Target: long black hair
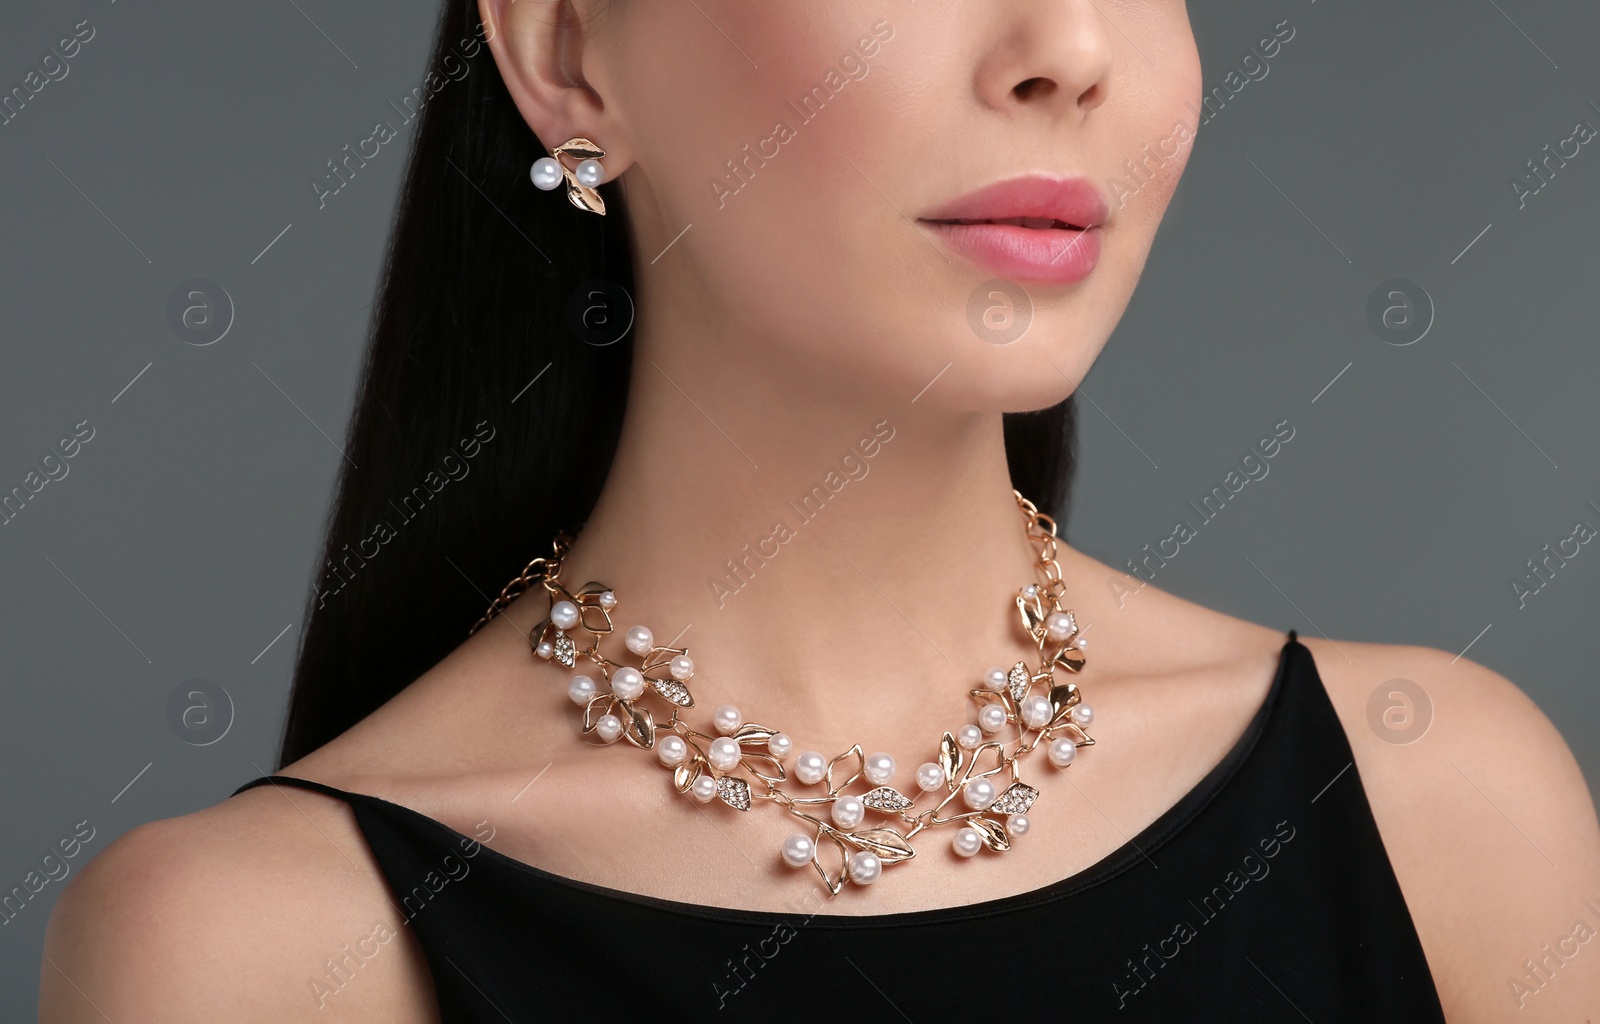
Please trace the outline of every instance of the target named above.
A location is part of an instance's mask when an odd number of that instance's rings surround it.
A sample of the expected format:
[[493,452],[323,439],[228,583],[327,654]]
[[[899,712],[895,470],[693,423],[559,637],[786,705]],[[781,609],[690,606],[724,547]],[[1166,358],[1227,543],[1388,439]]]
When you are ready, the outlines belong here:
[[[527,179],[530,164],[546,154],[513,103],[483,38],[473,0],[445,0],[427,78],[406,106],[418,109],[416,135],[403,182],[325,545],[301,639],[279,767],[302,758],[375,710],[457,646],[495,593],[560,531],[580,527],[595,505],[615,453],[630,379],[632,339],[598,324],[626,325],[633,288],[632,254],[623,197],[614,185],[602,186],[608,216],[579,212],[558,192],[539,192]],[[1071,399],[1043,411],[1005,416],[1005,442],[1014,486],[1042,508],[1064,514],[1074,459],[1074,413]]]

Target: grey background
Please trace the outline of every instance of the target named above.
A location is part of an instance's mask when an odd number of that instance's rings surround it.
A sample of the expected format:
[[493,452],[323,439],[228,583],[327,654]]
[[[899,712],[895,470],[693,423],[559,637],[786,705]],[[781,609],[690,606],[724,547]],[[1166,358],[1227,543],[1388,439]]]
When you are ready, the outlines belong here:
[[[1086,551],[1119,565],[1159,538],[1277,421],[1292,421],[1296,438],[1157,576],[1158,585],[1255,621],[1336,637],[1461,649],[1519,683],[1562,729],[1591,781],[1600,779],[1600,719],[1591,631],[1600,599],[1600,549],[1590,545],[1520,610],[1506,580],[1581,517],[1600,526],[1593,310],[1600,256],[1600,139],[1519,209],[1507,181],[1582,118],[1600,127],[1600,8],[1588,3],[1478,0],[1457,6],[1254,0],[1193,10],[1208,89],[1283,18],[1297,29],[1270,66],[1200,130],[1197,148],[1129,312],[1084,388],[1080,473],[1070,535]],[[0,83],[14,84],[83,19],[96,29],[70,67],[0,130],[1,236],[0,489],[10,490],[84,419],[95,437],[0,533],[0,801],[0,891],[9,891],[80,820],[96,830],[73,870],[132,825],[210,805],[273,764],[294,652],[343,430],[410,126],[320,211],[306,181],[421,82],[436,11],[431,1],[358,6],[306,0],[240,5],[61,0],[9,7],[0,18]],[[32,1019],[42,931],[61,884],[53,882],[0,932],[0,1017]],[[1393,347],[1367,327],[1368,294],[1396,276],[1421,283],[1437,306],[1436,323],[1418,344]],[[194,277],[219,281],[238,308],[222,341],[195,348],[169,329],[164,308],[175,285]],[[227,735],[203,747],[168,725],[168,696],[193,677],[221,683],[234,705]]]

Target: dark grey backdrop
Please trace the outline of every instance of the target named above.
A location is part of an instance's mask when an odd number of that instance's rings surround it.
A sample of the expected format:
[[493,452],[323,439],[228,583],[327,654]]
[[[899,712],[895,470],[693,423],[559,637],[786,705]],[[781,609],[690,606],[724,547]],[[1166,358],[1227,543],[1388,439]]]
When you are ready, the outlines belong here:
[[[1117,565],[1154,543],[1278,421],[1291,421],[1295,439],[1158,573],[1159,585],[1256,621],[1332,636],[1463,650],[1518,682],[1562,728],[1593,784],[1600,775],[1600,721],[1591,633],[1600,599],[1600,546],[1587,545],[1520,609],[1507,581],[1581,519],[1600,528],[1593,303],[1600,264],[1600,141],[1591,142],[1520,206],[1509,181],[1584,122],[1600,127],[1600,10],[1593,3],[1492,0],[1427,5],[1329,0],[1248,0],[1194,11],[1208,89],[1286,18],[1295,35],[1200,131],[1197,149],[1130,311],[1084,388],[1082,465],[1070,535],[1086,550]],[[9,892],[80,821],[95,831],[72,870],[134,824],[206,806],[272,765],[301,618],[351,399],[363,333],[410,126],[320,210],[307,181],[348,144],[354,146],[421,81],[436,4],[422,0],[379,5],[283,0],[254,4],[63,0],[10,7],[0,17],[0,82],[18,85],[36,68],[48,84],[0,128],[0,281],[5,357],[0,364],[0,489],[57,474],[0,529],[0,779],[0,893]],[[53,881],[0,928],[0,1017],[32,1018],[42,929],[62,884]],[[225,288],[237,312],[220,342],[169,324],[168,295],[196,277]],[[1368,321],[1369,296],[1396,277],[1422,286],[1437,312],[1421,341]],[[168,699],[193,678],[220,685],[220,720],[181,722]],[[83,36],[64,78],[48,52],[76,30]],[[1484,828],[1515,827],[1516,806],[1485,807]]]

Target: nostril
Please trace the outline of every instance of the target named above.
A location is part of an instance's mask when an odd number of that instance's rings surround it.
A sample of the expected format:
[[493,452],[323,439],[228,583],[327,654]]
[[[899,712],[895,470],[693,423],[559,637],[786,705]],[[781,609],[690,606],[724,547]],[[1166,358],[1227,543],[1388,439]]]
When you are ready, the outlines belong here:
[[1012,90],[1019,100],[1027,100],[1047,95],[1055,89],[1055,81],[1045,77],[1034,77],[1020,83]]

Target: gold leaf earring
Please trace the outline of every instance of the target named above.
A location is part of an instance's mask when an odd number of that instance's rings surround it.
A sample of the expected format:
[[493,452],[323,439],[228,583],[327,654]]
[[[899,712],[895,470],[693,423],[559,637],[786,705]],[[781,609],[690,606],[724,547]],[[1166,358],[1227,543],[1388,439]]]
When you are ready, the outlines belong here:
[[[579,209],[605,216],[605,202],[596,189],[605,179],[605,172],[599,161],[607,154],[587,138],[576,137],[555,148],[553,156],[540,158],[531,166],[530,177],[535,186],[544,191],[554,190],[565,180],[568,200]],[[578,161],[575,168],[569,168],[561,158],[564,154]]]

